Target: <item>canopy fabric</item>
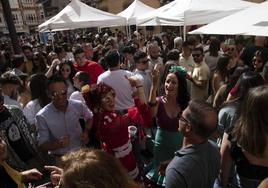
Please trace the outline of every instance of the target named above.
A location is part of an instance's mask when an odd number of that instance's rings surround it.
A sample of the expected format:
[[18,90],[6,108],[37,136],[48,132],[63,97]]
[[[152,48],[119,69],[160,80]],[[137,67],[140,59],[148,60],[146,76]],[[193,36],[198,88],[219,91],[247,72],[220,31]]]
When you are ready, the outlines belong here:
[[136,17],[137,17],[144,14],[152,11],[155,10],[155,9],[149,6],[138,0],[134,0],[132,4],[127,8],[121,12],[116,15],[124,17],[127,19],[127,24],[131,25],[135,25],[136,23]]
[[210,23],[216,20],[224,17],[244,9],[256,5],[253,3],[241,0],[175,0],[168,4],[144,15],[138,17],[137,20],[138,25],[142,26],[155,25],[169,25],[173,26],[192,25],[198,25]]
[[115,15],[107,12],[105,12],[89,6],[83,3],[78,0],[72,0],[65,8],[56,15],[50,19],[38,26],[38,29],[40,32],[65,30],[80,28],[93,27],[102,27],[121,26],[126,25],[126,19],[120,16]]
[[261,3],[247,9],[238,12],[234,14],[216,21],[200,28],[189,33],[192,34],[213,34],[236,35],[249,35],[264,36],[268,36],[268,1]]

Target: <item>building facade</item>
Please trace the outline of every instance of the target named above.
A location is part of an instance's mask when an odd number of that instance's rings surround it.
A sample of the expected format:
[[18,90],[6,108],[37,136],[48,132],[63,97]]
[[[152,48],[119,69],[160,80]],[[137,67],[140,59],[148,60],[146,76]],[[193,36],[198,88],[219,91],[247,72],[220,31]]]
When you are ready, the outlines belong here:
[[[16,30],[19,33],[28,33],[35,32],[37,28],[37,26],[45,21],[45,17],[43,8],[42,4],[38,4],[36,0],[9,0],[10,5]],[[5,20],[1,4],[0,2],[0,32],[6,34],[8,33],[8,29]]]

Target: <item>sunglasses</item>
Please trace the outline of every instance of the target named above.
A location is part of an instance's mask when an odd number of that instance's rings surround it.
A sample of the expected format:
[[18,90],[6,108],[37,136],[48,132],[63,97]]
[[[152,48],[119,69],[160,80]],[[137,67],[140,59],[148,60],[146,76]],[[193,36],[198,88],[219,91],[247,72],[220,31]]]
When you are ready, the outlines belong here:
[[178,120],[183,122],[187,124],[190,124],[190,122],[185,118],[181,115],[178,117]]
[[57,91],[53,92],[52,96],[56,98],[57,97],[61,96],[65,96],[67,94],[67,90],[60,90],[62,91]]
[[234,51],[236,49],[234,48],[229,48],[226,50],[230,51]]
[[202,55],[200,54],[192,54],[193,57],[200,57]]

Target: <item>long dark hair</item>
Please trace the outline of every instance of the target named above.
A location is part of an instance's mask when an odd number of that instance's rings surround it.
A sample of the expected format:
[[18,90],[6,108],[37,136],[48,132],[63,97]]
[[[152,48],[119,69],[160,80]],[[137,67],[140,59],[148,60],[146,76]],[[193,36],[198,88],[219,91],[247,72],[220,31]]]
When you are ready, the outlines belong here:
[[75,76],[76,72],[76,71],[72,62],[70,61],[65,61],[59,64],[59,75],[61,75],[62,77],[61,70],[64,65],[68,65],[69,66],[71,71],[69,76],[69,80],[72,84],[73,86],[73,77]]
[[181,107],[183,111],[188,105],[189,100],[190,102],[190,96],[187,89],[187,82],[184,74],[183,74],[178,71],[171,71],[167,74],[175,74],[178,80],[178,88],[177,92],[178,90],[177,97],[177,102]]
[[33,100],[38,99],[39,103],[42,108],[50,102],[50,100],[47,94],[48,93],[43,91],[46,90],[43,88],[46,88],[48,80],[46,76],[43,74],[35,74],[31,76],[29,80],[30,84],[29,84],[31,92],[31,100]]
[[229,71],[227,69],[230,59],[230,57],[226,55],[223,55],[223,56],[219,58],[217,63],[215,73],[217,73],[223,78],[221,79],[225,79],[228,75]]

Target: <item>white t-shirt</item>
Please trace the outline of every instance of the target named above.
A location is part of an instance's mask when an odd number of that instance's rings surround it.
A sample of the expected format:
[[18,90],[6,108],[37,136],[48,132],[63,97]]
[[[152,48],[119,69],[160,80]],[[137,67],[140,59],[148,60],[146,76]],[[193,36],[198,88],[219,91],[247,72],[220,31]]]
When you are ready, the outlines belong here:
[[129,108],[130,107],[134,106],[134,102],[132,96],[133,89],[130,84],[128,80],[124,77],[127,76],[127,77],[134,76],[132,75],[134,74],[129,71],[119,69],[119,70],[110,71],[110,70],[107,71],[101,74],[98,78],[97,83],[104,83],[110,86],[114,89],[116,94],[115,99],[115,110],[124,110]]
[[70,97],[70,99],[80,101],[84,103],[85,105],[86,103],[82,94],[80,91],[76,91],[72,93]]
[[38,99],[36,99],[34,100],[29,101],[25,107],[24,106],[23,112],[26,118],[30,124],[31,125],[33,125],[35,122],[35,117],[38,112],[43,108],[41,107]]

